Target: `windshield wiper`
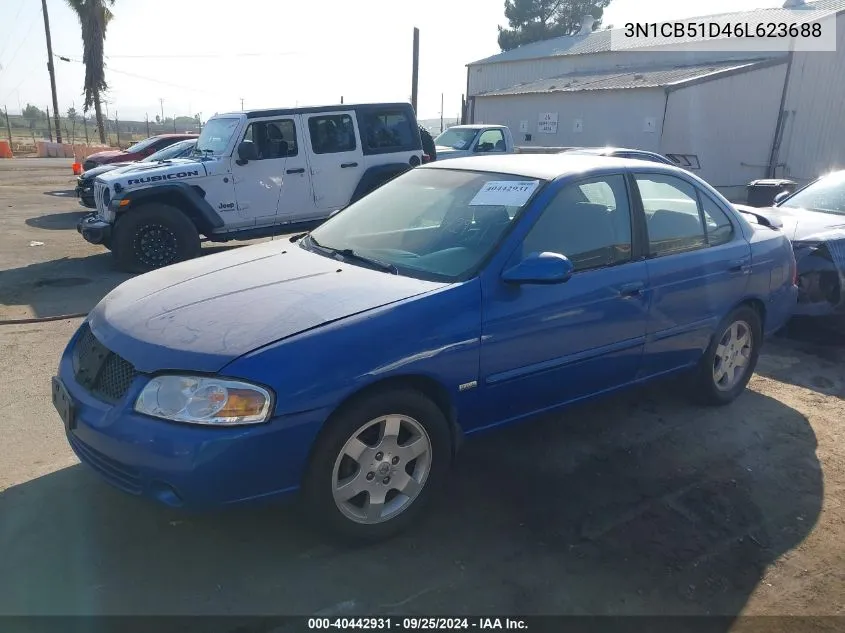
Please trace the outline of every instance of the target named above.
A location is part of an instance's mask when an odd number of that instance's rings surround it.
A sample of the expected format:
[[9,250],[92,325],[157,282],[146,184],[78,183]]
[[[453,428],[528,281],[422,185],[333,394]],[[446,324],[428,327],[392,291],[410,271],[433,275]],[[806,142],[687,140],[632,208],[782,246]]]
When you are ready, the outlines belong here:
[[292,244],[300,240],[310,234],[307,232],[302,233],[296,234],[290,237],[289,240]]
[[344,259],[354,259],[395,275],[399,274],[398,268],[393,264],[362,255],[349,248],[343,249],[338,249],[321,245],[313,236],[309,236],[310,243],[320,249],[328,252],[334,255],[339,255]]

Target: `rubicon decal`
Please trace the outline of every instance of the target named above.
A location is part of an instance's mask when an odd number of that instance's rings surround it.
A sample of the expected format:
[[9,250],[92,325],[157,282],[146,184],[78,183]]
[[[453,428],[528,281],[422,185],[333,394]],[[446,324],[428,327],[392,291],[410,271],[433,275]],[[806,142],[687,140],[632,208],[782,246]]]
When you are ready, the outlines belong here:
[[177,179],[200,175],[199,171],[195,170],[187,171],[161,175],[154,175],[141,178],[129,179],[127,185],[139,184]]

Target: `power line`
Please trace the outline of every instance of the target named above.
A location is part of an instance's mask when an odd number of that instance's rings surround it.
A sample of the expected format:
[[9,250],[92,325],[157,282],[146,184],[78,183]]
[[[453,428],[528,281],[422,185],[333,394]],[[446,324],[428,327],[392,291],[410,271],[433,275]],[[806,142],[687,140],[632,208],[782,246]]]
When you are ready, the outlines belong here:
[[112,55],[106,56],[106,59],[181,59],[235,57],[254,57],[277,56],[287,56],[301,54],[297,51],[290,51],[288,52],[262,53],[203,54],[179,54],[147,55]]
[[20,42],[13,55],[9,62],[3,68],[8,68],[12,63],[16,57],[22,46],[26,41],[31,33],[34,26],[36,22],[36,18],[38,17],[38,13],[36,13],[31,22],[24,37]]
[[[159,84],[184,90],[196,92],[213,96],[217,96],[220,94],[180,84],[173,83],[117,69],[109,66],[107,72],[112,72]],[[82,60],[56,54],[53,55],[63,61],[79,63],[83,63]]]
[[[26,0],[21,0],[19,7],[14,19],[11,22],[14,30],[14,24],[16,23],[19,16],[24,5]],[[11,40],[9,37],[4,45],[2,50],[0,50],[0,60],[2,57],[5,52],[8,45]],[[2,66],[0,66],[0,69],[2,69]]]

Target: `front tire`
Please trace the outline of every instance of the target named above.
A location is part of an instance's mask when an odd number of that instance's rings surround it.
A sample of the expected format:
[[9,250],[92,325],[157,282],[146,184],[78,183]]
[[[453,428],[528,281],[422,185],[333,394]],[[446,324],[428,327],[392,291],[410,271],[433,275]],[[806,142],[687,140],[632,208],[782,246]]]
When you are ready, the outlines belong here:
[[407,528],[419,518],[430,498],[450,469],[452,452],[449,424],[440,408],[419,392],[409,389],[395,389],[362,399],[345,408],[330,419],[315,446],[306,474],[303,487],[304,502],[312,521],[331,535],[346,542],[360,544],[384,540]]
[[177,208],[169,205],[154,203],[124,213],[115,225],[111,241],[111,249],[119,268],[127,272],[141,273],[163,267],[198,256],[200,252],[200,239],[198,231],[191,221]]
[[694,398],[705,404],[720,406],[728,404],[737,398],[745,389],[755,370],[762,343],[762,326],[759,313],[749,306],[741,306],[735,310],[722,322],[700,362],[692,384]]

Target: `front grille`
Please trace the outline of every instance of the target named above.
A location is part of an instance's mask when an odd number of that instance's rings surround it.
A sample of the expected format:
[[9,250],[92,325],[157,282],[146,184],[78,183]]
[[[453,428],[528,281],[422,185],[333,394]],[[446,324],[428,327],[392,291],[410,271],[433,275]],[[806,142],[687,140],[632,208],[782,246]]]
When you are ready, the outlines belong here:
[[105,219],[107,212],[106,208],[108,203],[106,196],[107,192],[107,188],[105,185],[95,182],[94,187],[94,197],[97,210],[99,215]]
[[74,349],[73,356],[73,365],[76,381],[100,400],[107,402],[115,402],[121,399],[127,392],[132,382],[139,373],[130,363],[101,344],[90,329],[89,325],[85,323]]

